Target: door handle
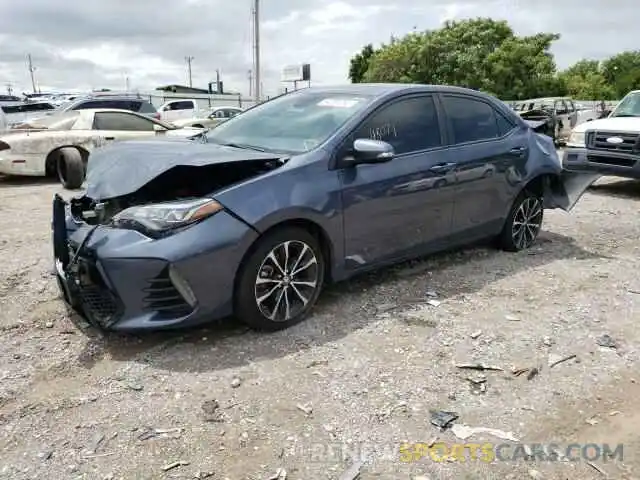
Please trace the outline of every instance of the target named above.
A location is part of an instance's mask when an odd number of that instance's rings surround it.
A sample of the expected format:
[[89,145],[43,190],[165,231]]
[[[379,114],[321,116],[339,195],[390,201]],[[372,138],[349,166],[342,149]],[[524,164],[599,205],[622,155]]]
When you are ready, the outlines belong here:
[[115,137],[105,137],[105,140],[115,140]]
[[509,151],[509,154],[515,156],[522,156],[527,150],[527,148],[525,147],[515,147]]
[[430,172],[437,173],[445,173],[451,170],[455,167],[456,163],[450,162],[452,163],[441,163],[434,165],[430,168],[429,169]]

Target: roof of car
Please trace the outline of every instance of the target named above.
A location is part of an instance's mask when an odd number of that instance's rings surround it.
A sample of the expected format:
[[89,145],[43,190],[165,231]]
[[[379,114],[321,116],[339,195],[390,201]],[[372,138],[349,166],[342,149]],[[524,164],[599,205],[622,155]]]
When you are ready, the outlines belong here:
[[297,91],[306,91],[334,93],[341,92],[357,93],[378,96],[404,91],[417,90],[426,90],[450,93],[472,93],[482,94],[482,92],[461,87],[441,85],[415,84],[389,83],[359,83],[355,84],[350,84],[330,86],[316,86]]

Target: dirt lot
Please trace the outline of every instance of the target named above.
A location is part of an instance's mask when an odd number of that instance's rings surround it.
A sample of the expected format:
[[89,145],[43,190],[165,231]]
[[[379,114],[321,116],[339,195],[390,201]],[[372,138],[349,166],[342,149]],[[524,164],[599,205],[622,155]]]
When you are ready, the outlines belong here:
[[[637,219],[640,184],[609,179],[587,193],[572,213],[548,211],[545,229],[536,249],[512,255],[485,247],[472,248],[389,269],[333,287],[324,294],[314,316],[294,329],[270,335],[252,333],[230,322],[190,332],[132,337],[92,338],[78,332],[66,318],[50,270],[50,200],[58,187],[54,184],[0,180],[0,477],[14,480],[43,478],[132,479],[161,478],[268,479],[284,467],[288,480],[338,478],[349,466],[348,449],[365,452],[369,461],[362,467],[360,479],[561,479],[638,478],[640,437],[638,353],[640,306],[640,224]],[[448,443],[460,442],[451,431],[440,432],[430,422],[430,409],[453,411],[460,415],[457,423],[509,431],[524,443],[624,443],[624,461],[562,462],[435,462],[428,458],[410,463],[401,463],[398,451],[401,442],[430,442],[435,436]],[[479,373],[455,368],[458,362],[497,365],[505,371],[486,371],[486,392],[474,393],[467,377]],[[530,379],[512,374],[512,367],[538,367],[539,374]],[[486,433],[473,436],[467,442],[505,442]],[[597,340],[607,333],[616,343],[615,347],[600,347]],[[577,357],[549,368],[549,362],[571,355]],[[425,304],[436,292],[439,306]]]

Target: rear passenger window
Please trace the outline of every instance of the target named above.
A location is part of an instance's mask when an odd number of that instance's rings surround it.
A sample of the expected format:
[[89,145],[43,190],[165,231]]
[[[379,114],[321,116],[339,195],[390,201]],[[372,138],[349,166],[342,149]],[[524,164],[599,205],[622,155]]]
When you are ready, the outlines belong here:
[[500,136],[495,110],[488,103],[468,97],[446,96],[443,99],[446,112],[453,130],[454,140],[455,144],[477,141],[492,139]]
[[499,135],[501,136],[505,135],[515,128],[515,126],[512,122],[499,112],[496,112],[496,117]]
[[356,132],[355,138],[366,138],[384,141],[390,143],[398,154],[418,151],[441,146],[441,137],[435,105],[432,96],[421,96],[399,100],[372,114]]

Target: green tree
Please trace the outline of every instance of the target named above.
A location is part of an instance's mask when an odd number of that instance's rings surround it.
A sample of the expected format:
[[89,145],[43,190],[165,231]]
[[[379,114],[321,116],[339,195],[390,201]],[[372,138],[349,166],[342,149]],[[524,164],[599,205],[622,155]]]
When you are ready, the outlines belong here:
[[349,77],[352,83],[361,83],[368,68],[370,60],[375,52],[374,48],[372,44],[368,44],[357,54],[350,60]]
[[566,86],[567,93],[574,98],[586,100],[608,100],[615,99],[616,93],[605,77],[601,63],[596,60],[590,60],[584,59],[579,61],[561,73],[559,76]]
[[607,83],[613,88],[616,98],[621,98],[632,90],[640,89],[640,50],[636,51],[627,51],[613,56],[602,63],[602,72]]
[[541,34],[523,38],[517,37],[507,22],[484,18],[446,22],[441,29],[422,32],[413,32],[378,49],[370,59],[363,80],[375,82],[400,82],[455,85],[489,92],[513,100],[552,90],[561,93],[563,85],[556,77],[556,69],[553,57],[549,50],[553,42],[560,37],[555,34]]

